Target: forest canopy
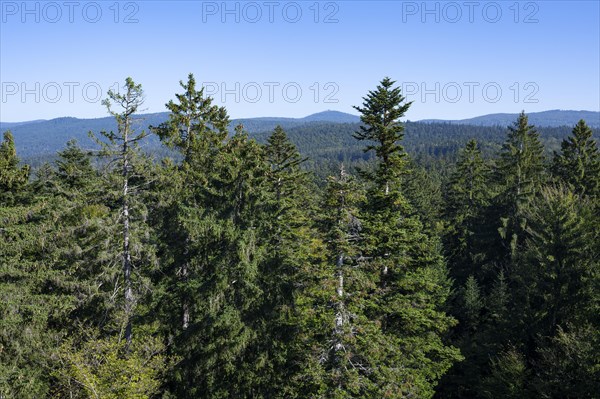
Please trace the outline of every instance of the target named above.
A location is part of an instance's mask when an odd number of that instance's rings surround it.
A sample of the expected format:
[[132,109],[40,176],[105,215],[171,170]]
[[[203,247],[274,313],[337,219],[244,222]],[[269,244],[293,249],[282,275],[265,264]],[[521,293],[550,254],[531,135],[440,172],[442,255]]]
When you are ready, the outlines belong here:
[[[112,130],[90,132],[93,151],[69,139],[51,162],[39,163],[34,170],[18,158],[13,135],[7,130],[0,145],[0,398],[578,398],[597,398],[600,391],[600,156],[594,133],[585,121],[543,137],[523,111],[512,125],[472,136],[458,125],[455,137],[432,136],[432,125],[401,122],[411,107],[394,81],[386,77],[355,106],[361,123],[331,125],[315,123],[306,135],[278,126],[268,133],[249,135],[242,123],[232,128],[226,108],[215,105],[191,74],[166,106],[169,119],[148,127],[136,118],[145,99],[142,86],[127,77],[120,92],[109,91],[103,104],[115,122]],[[334,150],[319,148],[324,133],[339,139]],[[154,157],[143,145],[153,139],[161,149]]]

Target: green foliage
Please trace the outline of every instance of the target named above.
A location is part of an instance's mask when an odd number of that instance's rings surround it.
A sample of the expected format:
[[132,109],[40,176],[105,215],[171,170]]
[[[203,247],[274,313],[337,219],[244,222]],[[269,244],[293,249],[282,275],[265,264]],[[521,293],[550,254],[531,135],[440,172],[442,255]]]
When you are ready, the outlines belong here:
[[176,365],[175,374],[176,381],[195,381],[195,387],[183,386],[173,387],[180,397],[193,397],[201,392],[208,397],[228,397],[241,395],[262,382],[259,377],[261,370],[252,368],[254,354],[249,350],[254,348],[260,338],[258,334],[260,321],[257,312],[262,294],[258,276],[260,262],[265,257],[260,242],[263,229],[263,199],[260,187],[264,184],[265,164],[262,160],[262,149],[255,143],[247,140],[247,135],[240,133],[232,137],[217,155],[217,169],[208,185],[200,188],[205,195],[205,209],[186,208],[187,216],[183,222],[189,235],[189,253],[195,255],[190,261],[190,269],[187,284],[200,288],[190,300],[190,307],[193,311],[189,326],[176,340],[182,360]]
[[[189,74],[187,83],[180,82],[180,86],[184,89],[184,93],[176,95],[178,103],[171,100],[165,105],[170,112],[168,121],[161,124],[153,129],[163,142],[169,146],[177,148],[182,154],[186,163],[208,161],[197,156],[217,147],[227,135],[227,130],[229,123],[229,118],[224,107],[212,106],[212,99],[204,97],[204,87],[196,91],[196,82],[193,74]],[[211,167],[207,162],[203,167]]]
[[600,365],[598,361],[598,347],[600,343],[600,335],[597,328],[590,325],[585,325],[578,327],[568,325],[564,328],[559,327],[555,336],[538,349],[539,360],[535,363],[537,374],[533,381],[534,396],[541,398],[595,398],[600,390]]
[[342,398],[373,395],[377,388],[372,380],[374,373],[369,356],[369,340],[376,336],[381,340],[381,333],[377,328],[377,322],[368,319],[365,307],[369,302],[370,282],[368,272],[361,257],[361,234],[362,226],[358,204],[364,197],[363,190],[342,165],[338,177],[329,177],[322,202],[320,226],[323,239],[321,250],[325,256],[322,261],[310,267],[303,279],[307,283],[302,291],[300,304],[304,317],[303,332],[310,357],[306,361],[311,368],[305,367],[302,374],[308,380],[303,386],[305,396]]
[[537,328],[546,335],[553,334],[558,326],[564,326],[568,323],[578,324],[596,318],[600,305],[596,294],[599,282],[597,270],[598,260],[594,254],[595,244],[600,237],[598,231],[590,224],[593,220],[590,204],[563,187],[547,187],[542,190],[540,198],[529,206],[525,214],[528,221],[526,248],[528,261],[519,272],[524,292],[531,292],[527,300],[533,311],[533,324],[528,328]]
[[491,375],[484,380],[482,389],[483,397],[491,399],[499,397],[505,398],[518,399],[527,397],[526,391],[527,387],[526,383],[527,373],[527,369],[524,356],[514,348],[510,348],[491,361]]
[[501,188],[501,193],[498,199],[498,205],[501,210],[500,225],[498,230],[508,253],[512,258],[517,254],[525,226],[525,221],[522,216],[523,207],[536,196],[545,178],[545,173],[543,147],[539,139],[539,134],[534,126],[528,124],[528,119],[523,111],[514,125],[509,127],[507,138],[501,150],[497,168],[497,182]]
[[362,107],[354,107],[361,115],[361,123],[360,130],[356,132],[355,139],[368,142],[364,150],[366,152],[373,150],[379,160],[377,172],[372,175],[380,189],[383,189],[386,195],[391,191],[398,190],[397,184],[401,176],[407,172],[407,165],[406,154],[399,142],[404,136],[404,126],[399,120],[406,112],[412,103],[403,103],[405,99],[399,87],[393,88],[395,82],[386,77],[381,82],[374,91],[370,91],[364,99]]
[[3,202],[7,203],[14,201],[14,193],[23,187],[29,178],[29,166],[27,165],[19,167],[19,160],[17,156],[13,137],[10,131],[6,131],[3,136],[3,140],[0,146],[0,203]]
[[294,384],[287,381],[294,379],[302,367],[306,354],[297,344],[299,339],[297,324],[301,323],[302,316],[296,311],[297,293],[302,271],[306,269],[306,265],[313,262],[312,241],[316,235],[310,219],[314,210],[309,175],[300,168],[306,159],[301,157],[295,145],[289,141],[285,131],[278,125],[269,137],[264,148],[264,157],[268,169],[264,188],[265,214],[265,239],[264,243],[265,257],[260,266],[260,283],[263,296],[261,302],[261,318],[263,342],[258,347],[261,367],[264,367],[262,384],[259,393],[266,396],[296,395]]
[[89,337],[83,342],[74,343],[72,339],[65,341],[54,355],[60,366],[53,374],[57,381],[57,385],[51,396],[55,398],[97,398],[120,399],[149,399],[154,395],[160,384],[161,374],[165,364],[165,360],[163,355],[164,345],[157,338],[141,333],[125,353],[123,349],[123,344],[118,337],[99,338]]
[[131,77],[127,77],[123,89],[123,94],[109,90],[108,97],[102,103],[116,120],[117,132],[100,131],[100,137],[95,137],[91,131],[90,134],[101,147],[99,155],[109,159],[105,173],[108,191],[111,196],[113,211],[118,209],[114,225],[119,226],[122,232],[114,234],[116,243],[108,256],[121,261],[122,269],[122,280],[117,282],[116,296],[120,309],[118,317],[121,331],[125,338],[125,345],[131,345],[133,338],[133,322],[136,312],[136,307],[142,297],[148,271],[155,262],[153,245],[147,242],[148,230],[145,220],[147,213],[147,208],[140,196],[152,170],[151,163],[148,158],[141,155],[140,144],[149,134],[144,130],[139,130],[139,122],[134,116],[144,101],[144,93],[140,84],[136,84]]
[[[471,128],[399,122],[410,106],[388,77],[367,94],[359,110],[362,124],[278,127],[253,139],[239,124],[231,135],[226,109],[214,106],[190,74],[181,94],[167,104],[169,120],[151,129],[165,145],[162,151],[173,156],[158,163],[142,155],[139,143],[149,138],[136,114],[143,101],[141,86],[126,78],[123,94],[109,92],[105,102],[116,128],[97,137],[99,161],[72,141],[29,179],[29,167],[19,164],[12,135],[7,132],[0,147],[0,396],[22,398],[227,398],[234,397],[281,398],[597,398],[599,375],[600,313],[598,151],[590,130],[582,120],[575,127],[547,172],[539,133],[521,113],[496,158],[500,128]],[[565,130],[543,130],[545,143],[555,150]],[[450,130],[456,136],[423,145],[439,135]],[[411,162],[403,144],[417,160]]]
[[475,278],[472,276],[468,277],[464,289],[464,304],[465,324],[471,328],[476,328],[479,322],[481,310],[483,307],[483,303],[480,289]]
[[[467,358],[451,370],[443,381],[438,397],[513,397],[517,398],[569,397],[569,390],[559,391],[553,381],[563,379],[563,386],[569,386],[568,378],[560,376],[565,372],[558,363],[554,368],[547,361],[560,350],[560,345],[568,345],[574,352],[565,359],[587,359],[594,351],[589,347],[597,330],[589,330],[588,326],[598,322],[598,262],[595,255],[598,247],[596,206],[593,198],[583,194],[584,189],[566,175],[559,175],[566,183],[554,184],[547,181],[542,149],[534,128],[528,125],[523,113],[510,132],[498,160],[493,182],[481,177],[482,199],[471,214],[468,235],[474,239],[462,247],[453,230],[449,230],[445,243],[447,251],[468,250],[467,256],[456,256],[459,252],[449,252],[453,274],[459,282],[468,272],[477,277],[477,287],[471,277],[467,278],[463,301],[453,300],[453,313],[461,321],[453,339]],[[447,199],[449,215],[456,215],[453,209],[467,209],[452,196],[470,186],[467,179],[450,191]],[[582,382],[577,389],[569,389],[580,397],[593,397],[596,389]],[[588,341],[580,346],[569,343],[567,336],[580,334]],[[554,170],[566,170],[558,167],[567,158],[555,158]],[[500,228],[496,236],[490,227],[499,224]],[[582,135],[581,143],[589,141],[588,132]],[[564,141],[568,149],[577,140]],[[585,124],[581,123],[578,130],[585,132]],[[593,373],[591,365],[584,373]],[[582,377],[572,375],[573,381]],[[464,197],[464,203],[469,204],[468,198]]]
[[596,142],[592,137],[593,132],[586,124],[584,120],[580,120],[576,126],[572,129],[572,135],[561,142],[561,154],[555,152],[552,168],[554,174],[567,183],[571,185],[576,193],[584,195],[597,196],[600,194],[600,155]]
[[374,172],[362,174],[370,178],[363,214],[364,224],[364,255],[368,260],[365,264],[371,285],[368,302],[364,305],[366,318],[377,322],[372,331],[363,337],[372,345],[365,355],[364,367],[373,371],[369,378],[372,385],[368,396],[391,397],[403,397],[409,395],[428,397],[433,396],[433,387],[438,379],[460,356],[455,348],[443,344],[442,336],[455,322],[444,313],[442,308],[449,293],[449,283],[436,239],[425,234],[421,224],[412,214],[411,207],[402,192],[402,176],[408,174],[406,155],[398,141],[402,138],[403,125],[397,120],[403,116],[411,103],[401,104],[404,100],[398,88],[393,88],[393,82],[387,78],[364,99],[363,108],[357,108],[362,114],[361,121],[365,124],[357,134],[358,140],[369,140],[366,150],[374,150],[377,156],[377,166]]
[[43,397],[48,391],[48,379],[45,371],[49,364],[48,350],[53,347],[53,333],[47,329],[52,316],[60,313],[70,304],[61,302],[61,295],[40,292],[46,281],[52,275],[42,260],[45,252],[48,226],[44,221],[44,215],[48,213],[48,208],[41,203],[31,206],[0,207],[0,276],[0,396],[30,398]]
[[56,173],[61,185],[65,191],[70,192],[66,195],[76,195],[80,193],[84,193],[90,189],[91,179],[96,173],[92,165],[90,154],[85,153],[77,144],[76,140],[70,140],[63,151],[58,152],[58,158],[55,164],[57,169]]
[[481,232],[479,224],[485,210],[489,206],[492,196],[492,192],[489,186],[490,169],[483,159],[476,140],[470,140],[460,154],[455,168],[449,177],[445,192],[445,206],[444,215],[447,223],[444,240],[451,273],[458,285],[464,284],[468,276],[481,274],[477,267],[480,266],[482,254],[486,250],[482,247]]

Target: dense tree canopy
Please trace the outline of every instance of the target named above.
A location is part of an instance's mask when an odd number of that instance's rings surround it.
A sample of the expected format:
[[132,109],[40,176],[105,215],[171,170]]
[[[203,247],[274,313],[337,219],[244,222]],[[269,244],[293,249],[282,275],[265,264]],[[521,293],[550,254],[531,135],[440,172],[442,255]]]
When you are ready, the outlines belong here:
[[[456,128],[454,139],[435,136],[438,126],[402,122],[412,107],[392,80],[385,77],[357,108],[362,123],[332,126],[316,123],[309,132],[281,128],[251,137],[240,124],[231,132],[227,109],[214,105],[191,75],[167,106],[169,120],[148,130],[137,113],[145,98],[141,86],[128,77],[120,93],[110,91],[104,103],[115,121],[115,131],[92,133],[99,146],[89,151],[71,139],[52,161],[33,170],[20,162],[11,132],[5,132],[0,148],[0,398],[577,398],[595,398],[600,390],[600,294],[600,198],[600,157],[594,132],[581,120],[570,133],[541,136],[523,111],[512,126],[485,130]],[[140,149],[151,139],[163,146],[162,159],[152,159]],[[319,147],[327,133],[337,147]],[[478,133],[478,140],[467,140],[470,133]]]

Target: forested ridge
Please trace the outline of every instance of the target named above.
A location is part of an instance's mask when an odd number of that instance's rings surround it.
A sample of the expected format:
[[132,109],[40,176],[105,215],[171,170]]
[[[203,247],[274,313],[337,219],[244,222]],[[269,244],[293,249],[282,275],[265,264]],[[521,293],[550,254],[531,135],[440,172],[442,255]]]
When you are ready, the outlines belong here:
[[[226,109],[213,104],[191,74],[167,105],[168,121],[145,127],[136,117],[144,100],[143,87],[127,77],[122,92],[110,91],[103,104],[115,121],[115,130],[89,132],[96,149],[82,149],[75,140],[68,141],[53,161],[33,168],[19,161],[12,133],[5,132],[0,147],[0,398],[599,398],[600,386],[600,158],[594,133],[582,119],[566,136],[560,127],[543,138],[524,112],[507,128],[472,127],[492,135],[469,139],[459,126],[452,126],[461,137],[429,141],[427,124],[400,123],[411,106],[393,80],[385,78],[359,102],[360,124],[338,124],[339,135],[329,125],[321,127],[338,140],[338,147],[319,147],[320,123],[311,124],[314,134],[299,134],[293,126],[250,136],[242,124],[233,129]],[[163,150],[153,157],[143,146],[153,137]]]
[[[229,123],[230,131],[241,122],[249,136],[264,144],[276,126],[284,128],[289,139],[308,160],[302,167],[312,170],[322,179],[338,170],[340,162],[348,163],[362,162],[372,159],[373,154],[364,152],[362,144],[353,137],[355,131],[359,129],[360,123],[311,120],[307,121],[281,118],[254,118],[233,120]],[[483,126],[434,122],[415,122],[407,121],[405,125],[405,138],[402,145],[414,160],[428,167],[435,165],[445,167],[456,162],[460,150],[472,138],[477,140],[485,157],[490,157],[497,153],[504,139],[507,125]],[[11,129],[21,161],[30,165],[33,171],[47,162],[52,163],[57,159],[57,154],[69,139],[76,139],[83,150],[96,150],[97,146],[87,135],[88,131],[116,130],[116,122],[107,123],[108,118],[60,123],[73,118],[60,118],[40,124],[31,123]],[[544,126],[538,127],[541,139],[548,154],[560,149],[560,142],[571,133],[572,126]],[[171,151],[163,145],[156,135],[151,135],[143,142],[142,150],[157,159],[167,157],[178,159],[178,153]],[[142,126],[157,125],[165,121],[168,113],[134,115],[133,119]],[[595,137],[600,129],[592,127]]]

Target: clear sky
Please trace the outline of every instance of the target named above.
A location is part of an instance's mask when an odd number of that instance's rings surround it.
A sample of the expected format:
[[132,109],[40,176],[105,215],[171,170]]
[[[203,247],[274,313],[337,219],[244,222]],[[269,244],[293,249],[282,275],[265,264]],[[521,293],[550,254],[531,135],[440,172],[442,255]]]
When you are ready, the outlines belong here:
[[434,118],[461,119],[496,112],[532,112],[555,109],[600,111],[600,1],[255,1],[226,2],[218,1],[51,1],[29,2],[0,0],[0,58],[0,121],[10,122],[61,117],[102,117],[108,115],[100,102],[108,89],[120,86],[128,75],[143,86],[146,94],[145,112],[163,112],[165,103],[181,91],[178,82],[192,72],[219,104],[226,106],[232,118],[268,116],[300,117],[329,109],[357,113],[351,108],[386,75],[397,81],[408,100],[415,101],[406,116],[411,120]]

